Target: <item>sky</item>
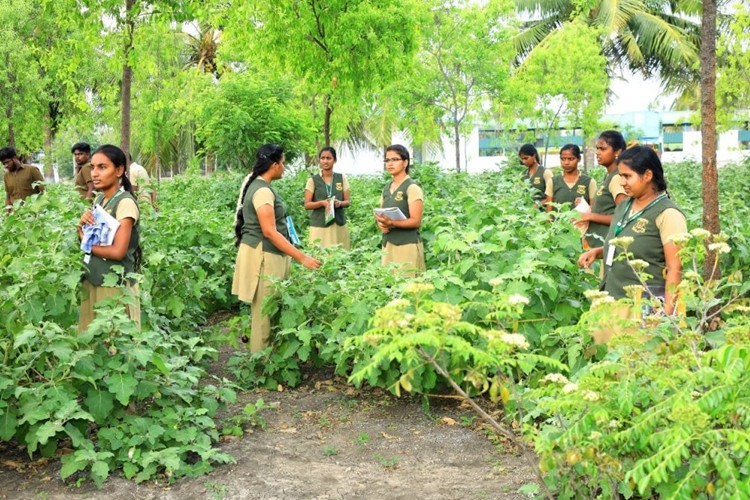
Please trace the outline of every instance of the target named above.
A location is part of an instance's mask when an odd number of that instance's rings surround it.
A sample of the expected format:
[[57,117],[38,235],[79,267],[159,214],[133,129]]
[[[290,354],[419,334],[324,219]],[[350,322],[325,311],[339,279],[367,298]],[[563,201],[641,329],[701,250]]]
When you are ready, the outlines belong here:
[[624,73],[620,78],[612,79],[611,88],[614,94],[612,100],[605,108],[605,114],[615,114],[652,109],[659,111],[664,111],[669,109],[675,97],[673,94],[663,94],[658,80],[646,80],[641,76],[630,73]]

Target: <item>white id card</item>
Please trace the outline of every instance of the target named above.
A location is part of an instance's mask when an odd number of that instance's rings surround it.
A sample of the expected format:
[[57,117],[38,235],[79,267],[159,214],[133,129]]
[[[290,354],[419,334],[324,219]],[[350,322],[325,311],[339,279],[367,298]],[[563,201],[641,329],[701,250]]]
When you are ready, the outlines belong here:
[[611,245],[608,248],[607,255],[605,261],[605,265],[608,266],[612,266],[614,258],[615,252],[615,246]]
[[89,264],[91,256],[91,254],[85,254],[85,255],[83,260],[85,264]]

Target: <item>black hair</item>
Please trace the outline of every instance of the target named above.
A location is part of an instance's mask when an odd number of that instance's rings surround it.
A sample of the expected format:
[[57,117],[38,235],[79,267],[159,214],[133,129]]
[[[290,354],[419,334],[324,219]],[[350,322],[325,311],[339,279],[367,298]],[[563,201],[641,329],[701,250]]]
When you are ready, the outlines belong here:
[[17,154],[16,150],[12,147],[3,147],[0,151],[0,162],[3,162],[7,160],[17,158]]
[[571,143],[567,144],[565,144],[560,150],[560,154],[561,154],[565,151],[570,151],[576,158],[580,160],[581,158],[581,151],[579,146]]
[[[123,174],[120,178],[121,183],[123,188],[132,195],[137,207],[137,202],[134,190],[132,184],[127,176],[127,166],[125,153],[117,146],[109,144],[104,144],[99,147],[93,152],[92,156],[96,154],[102,154],[108,158],[116,167],[123,167]],[[142,248],[139,241],[138,245],[135,250],[134,257],[134,268],[135,272],[140,272],[142,259]],[[84,145],[88,147],[89,144]]]
[[71,153],[75,153],[75,151],[80,151],[89,154],[91,154],[91,147],[88,143],[81,142],[74,144],[71,148]]
[[318,154],[318,159],[325,152],[327,152],[331,153],[332,157],[333,157],[334,161],[337,161],[337,155],[336,150],[332,147],[328,146],[321,149]]
[[619,131],[613,130],[606,130],[599,135],[599,139],[602,140],[610,146],[616,151],[620,150],[621,152],[626,150],[627,145],[623,136]]
[[409,151],[406,147],[400,144],[393,144],[386,147],[385,152],[389,152],[389,151],[397,153],[401,159],[407,161],[408,163],[405,170],[407,174],[409,173],[411,164]]
[[664,177],[663,166],[657,154],[652,148],[638,145],[627,149],[618,156],[617,164],[624,164],[639,175],[643,175],[647,170],[651,170],[653,176],[653,180],[658,192],[667,191],[667,183]]
[[123,167],[123,174],[120,179],[123,188],[135,197],[135,193],[132,184],[127,175],[127,165],[125,153],[117,146],[109,144],[105,144],[96,149],[93,154],[102,154],[108,158],[116,167]]
[[234,231],[235,233],[235,246],[239,246],[242,234],[242,227],[244,223],[243,208],[245,196],[250,185],[257,177],[268,171],[273,164],[281,161],[284,155],[283,147],[275,144],[265,144],[258,149],[256,153],[256,159],[251,173],[244,179],[240,190],[235,217]]
[[522,154],[528,156],[534,156],[537,162],[537,163],[541,163],[540,157],[537,150],[534,145],[528,143],[521,146],[518,153],[520,155]]

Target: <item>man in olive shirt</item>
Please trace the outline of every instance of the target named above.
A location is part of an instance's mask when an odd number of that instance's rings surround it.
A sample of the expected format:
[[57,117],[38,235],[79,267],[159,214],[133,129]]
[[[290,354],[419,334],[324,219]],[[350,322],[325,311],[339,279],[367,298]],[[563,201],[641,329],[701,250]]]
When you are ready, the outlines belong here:
[[23,200],[29,196],[36,193],[41,193],[44,188],[40,185],[34,186],[34,182],[44,182],[44,178],[40,171],[35,166],[22,164],[18,157],[15,149],[11,147],[5,147],[0,150],[0,161],[5,166],[4,181],[6,196],[5,201],[6,211],[10,214],[14,202],[18,200]]
[[72,146],[71,151],[73,155],[76,166],[75,173],[75,184],[82,199],[93,200],[94,194],[94,187],[91,175],[91,166],[90,162],[91,152],[91,148],[89,144],[81,142]]

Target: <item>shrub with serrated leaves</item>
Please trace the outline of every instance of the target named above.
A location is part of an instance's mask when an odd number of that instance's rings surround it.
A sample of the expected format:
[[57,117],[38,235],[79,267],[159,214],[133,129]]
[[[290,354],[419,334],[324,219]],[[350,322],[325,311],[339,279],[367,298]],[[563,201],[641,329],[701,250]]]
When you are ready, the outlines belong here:
[[[700,273],[706,255],[704,243],[728,250],[722,236],[710,236],[706,231],[696,230],[678,240],[685,271],[679,290],[687,309],[687,318],[648,318],[644,324],[635,319],[621,319],[620,332],[610,342],[609,351],[602,361],[582,367],[570,380],[559,374],[548,376],[531,397],[538,408],[528,416],[542,422],[527,427],[533,437],[547,483],[560,498],[600,497],[693,498],[704,496],[719,498],[747,498],[750,494],[750,324],[747,318],[749,284],[739,281],[734,273],[721,280],[704,281]],[[622,304],[603,303],[584,315],[579,325],[581,334],[615,324],[614,309],[621,308]],[[712,325],[717,329],[706,334],[703,330]]]

